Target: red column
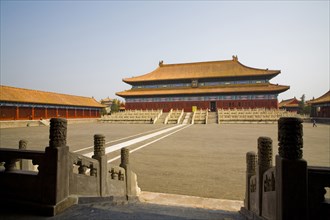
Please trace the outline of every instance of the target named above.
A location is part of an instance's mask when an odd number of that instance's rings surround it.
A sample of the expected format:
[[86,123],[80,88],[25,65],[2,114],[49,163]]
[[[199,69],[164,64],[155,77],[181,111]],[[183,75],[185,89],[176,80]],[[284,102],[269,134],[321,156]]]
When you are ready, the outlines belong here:
[[47,120],[48,116],[48,110],[49,109],[45,108],[45,117]]
[[34,107],[32,107],[31,118],[33,121],[34,119],[34,115],[35,111]]
[[16,116],[15,120],[18,120],[19,118],[19,107],[17,105],[16,110]]
[[58,108],[56,108],[56,117],[58,117]]
[[68,118],[68,109],[66,109],[66,118]]

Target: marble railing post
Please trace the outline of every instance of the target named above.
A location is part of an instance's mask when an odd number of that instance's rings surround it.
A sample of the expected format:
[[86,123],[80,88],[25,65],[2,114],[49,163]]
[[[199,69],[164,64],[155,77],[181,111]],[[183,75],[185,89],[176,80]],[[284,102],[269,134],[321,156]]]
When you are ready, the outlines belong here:
[[25,140],[23,139],[19,141],[19,149],[22,150],[28,149],[27,148],[27,143],[29,143]]
[[131,193],[131,171],[129,163],[129,149],[127,148],[121,148],[121,162],[119,166],[125,169],[126,177],[126,192],[127,200],[130,197]]
[[[41,178],[41,191],[42,189],[41,200],[46,204],[55,205],[67,198],[69,195],[69,148],[66,144],[67,130],[67,120],[62,118],[51,118],[50,123],[49,146],[45,150],[45,156],[43,162],[39,168],[39,174]],[[56,212],[56,209],[53,211]]]
[[100,181],[100,196],[105,196],[108,194],[107,183],[107,158],[105,154],[105,136],[101,134],[95,134],[94,137],[94,155],[91,157],[99,161],[100,177],[98,177]]
[[307,178],[307,162],[302,159],[303,135],[303,131],[302,120],[298,118],[280,118],[278,122],[278,127],[279,155],[276,156],[276,220],[307,220],[307,210],[308,204],[307,195],[308,191]]
[[250,180],[251,176],[256,175],[257,157],[256,153],[252,151],[251,151],[246,154],[246,166],[247,164],[246,171],[246,188],[244,205],[249,211],[250,209]]
[[[19,163],[20,170],[32,170],[33,166],[31,162],[28,160],[24,159],[20,159],[18,163]],[[27,140],[22,139],[22,140],[19,141],[19,149],[22,150],[26,150],[27,148],[27,142],[28,144]]]
[[126,186],[127,198],[128,200],[133,199],[137,196],[139,192],[138,191],[139,189],[137,185],[137,178],[136,174],[132,171],[129,162],[129,155],[130,153],[128,148],[122,148],[121,151],[121,162],[120,167],[124,168],[126,173]]
[[123,167],[125,170],[128,166],[129,168],[129,149],[127,148],[122,148],[121,151],[121,160],[120,167]]
[[268,137],[259,137],[258,140],[258,159],[257,174],[256,179],[257,177],[257,195],[258,213],[261,217],[262,213],[262,203],[263,183],[263,175],[265,171],[272,167],[272,139]]

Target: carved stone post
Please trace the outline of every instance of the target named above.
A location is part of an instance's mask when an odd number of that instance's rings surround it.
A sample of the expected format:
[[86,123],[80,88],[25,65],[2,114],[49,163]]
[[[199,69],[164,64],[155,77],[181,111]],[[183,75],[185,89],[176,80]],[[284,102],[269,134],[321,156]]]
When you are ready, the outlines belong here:
[[100,196],[104,196],[108,195],[107,182],[107,174],[108,176],[107,169],[107,158],[105,154],[105,136],[101,134],[95,134],[94,137],[94,155],[91,157],[99,161],[99,166],[100,178],[99,176],[100,184]]
[[63,118],[52,118],[50,121],[50,126],[49,143],[49,147],[54,148],[64,147],[66,146],[67,128],[67,120]]
[[122,148],[121,151],[121,162],[120,167],[124,168],[126,173],[126,185],[127,199],[129,200],[133,199],[134,200],[138,194],[139,189],[137,185],[137,178],[136,174],[132,171],[129,162],[129,149],[127,148]]
[[[32,170],[33,166],[31,162],[28,160],[24,159],[20,159],[18,163],[21,170]],[[28,144],[27,140],[22,139],[22,140],[19,141],[19,149],[22,150],[26,150],[27,148],[27,142]]]
[[45,155],[43,163],[41,165],[39,174],[41,178],[42,201],[46,204],[53,205],[52,213],[50,214],[55,214],[60,211],[68,207],[68,204],[63,201],[67,201],[69,194],[69,148],[66,144],[67,130],[67,120],[62,118],[51,118],[50,123],[49,146],[45,150]]
[[278,122],[278,127],[279,155],[276,156],[276,219],[281,220],[306,220],[307,218],[307,177],[307,162],[302,159],[303,135],[303,131],[302,120],[298,118],[280,118]]
[[258,140],[258,157],[257,178],[257,198],[258,210],[260,217],[262,214],[262,203],[263,183],[263,175],[265,171],[272,167],[272,139],[268,137],[259,137]]
[[244,205],[249,211],[250,209],[250,180],[251,176],[256,175],[257,157],[256,153],[252,151],[251,151],[246,154],[246,166],[247,164],[246,171],[246,188]]
[[97,159],[97,158],[105,155],[105,136],[101,134],[95,134],[94,137],[94,153],[93,158]]
[[120,167],[123,167],[125,170],[126,168],[129,164],[129,149],[127,148],[122,148],[121,151],[121,162]]
[[22,139],[22,140],[19,141],[19,149],[22,150],[23,148],[23,150],[27,149],[27,142],[28,144],[27,140]]

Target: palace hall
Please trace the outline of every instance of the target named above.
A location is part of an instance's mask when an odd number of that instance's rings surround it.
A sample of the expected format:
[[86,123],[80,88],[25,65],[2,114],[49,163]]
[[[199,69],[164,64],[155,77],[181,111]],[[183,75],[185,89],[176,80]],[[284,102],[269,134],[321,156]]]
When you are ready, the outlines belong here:
[[279,70],[274,70],[255,68],[246,66],[239,62],[237,56],[233,56],[231,60],[189,63],[171,64],[165,64],[160,60],[158,68],[151,72],[140,76],[122,79],[125,82],[133,87],[129,90],[118,92],[115,94],[126,99],[126,110],[143,109],[141,110],[162,109],[166,112],[172,109],[184,109],[185,112],[190,112],[194,109],[208,109],[212,111],[219,109],[265,108],[270,109],[278,109],[278,94],[288,90],[289,86],[274,84],[270,83],[270,80],[282,72]]
[[284,100],[282,100],[279,104],[279,109],[282,109],[288,111],[295,112],[299,112],[299,100],[295,97],[290,99]]
[[315,99],[308,101],[308,105],[309,103],[311,106],[311,117],[328,118],[330,118],[330,89],[329,91],[325,93],[325,94]]
[[93,98],[78,96],[33,90],[0,85],[0,120],[34,120],[45,119],[54,117],[73,118],[96,118],[100,117],[100,111],[104,106],[102,105]]

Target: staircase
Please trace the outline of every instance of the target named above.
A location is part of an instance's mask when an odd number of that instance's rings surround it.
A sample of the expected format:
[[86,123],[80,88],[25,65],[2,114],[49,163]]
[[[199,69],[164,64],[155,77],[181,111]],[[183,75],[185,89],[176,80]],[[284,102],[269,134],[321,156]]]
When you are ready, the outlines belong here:
[[42,119],[38,122],[41,122],[39,123],[45,126],[49,126],[50,124],[49,120]]
[[162,114],[158,119],[155,124],[164,124],[165,119],[168,114],[168,112],[166,113],[163,112]]
[[187,112],[184,117],[182,124],[189,124],[190,122],[191,116],[191,112]]
[[217,120],[217,113],[215,112],[208,112],[208,122],[206,123],[211,124],[217,124],[218,123]]

